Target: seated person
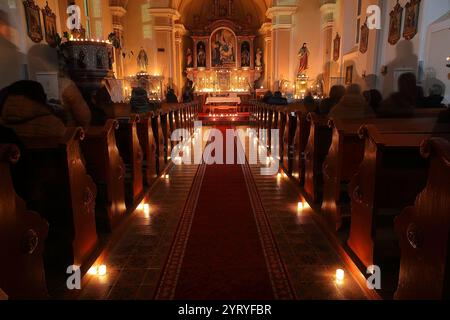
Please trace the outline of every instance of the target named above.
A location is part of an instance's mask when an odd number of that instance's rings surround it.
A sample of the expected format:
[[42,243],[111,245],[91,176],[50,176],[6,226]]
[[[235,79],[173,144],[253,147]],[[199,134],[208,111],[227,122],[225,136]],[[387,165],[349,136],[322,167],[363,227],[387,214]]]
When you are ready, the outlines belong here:
[[311,93],[312,92],[308,92],[307,96],[305,97],[303,102],[308,112],[316,112],[316,104],[314,99]]
[[328,115],[332,108],[338,104],[341,99],[345,94],[345,87],[341,85],[336,85],[332,87],[331,86],[329,97],[323,100],[320,105],[319,107],[319,111],[321,115]]
[[366,100],[366,101],[375,113],[376,113],[383,99],[381,94],[378,90],[374,89],[363,92],[363,95]]
[[435,108],[444,107],[443,102],[444,98],[443,93],[443,87],[438,84],[434,84],[429,90],[429,96],[425,98],[423,98],[423,107]]
[[361,87],[357,84],[351,84],[346,90],[345,94],[340,101],[329,113],[329,117],[337,119],[356,119],[372,117],[375,115],[362,95],[361,92]]
[[270,90],[266,92],[263,97],[262,100],[264,103],[268,103],[268,100],[272,98],[273,96],[272,92]]
[[398,81],[398,85],[399,91],[393,94],[387,99],[381,103],[380,107],[377,112],[377,116],[383,118],[395,118],[414,117],[418,94],[415,75],[412,73],[404,73],[399,77]]
[[287,99],[283,97],[281,92],[280,91],[276,91],[272,97],[267,100],[267,103],[273,105],[286,105],[288,104]]
[[80,126],[85,128],[90,126],[92,116],[90,109],[77,86],[71,79],[67,78],[60,78],[60,100],[66,116],[67,122],[67,126]]
[[183,89],[182,98],[184,103],[192,102],[194,99],[193,91],[194,91],[192,83],[192,81],[188,79]]
[[154,105],[150,103],[149,99],[148,98],[147,92],[145,89],[138,87],[134,88],[133,88],[131,96],[130,105],[131,103],[132,112],[140,114],[141,113],[146,113],[152,111]]
[[174,90],[171,88],[169,88],[166,96],[166,102],[169,103],[178,103],[178,99],[176,95],[175,94]]
[[47,98],[44,89],[40,83],[33,81],[23,80],[15,83],[8,87],[5,100],[1,109],[0,125],[13,129],[17,135],[22,136],[36,137],[41,136],[51,136],[62,137],[67,132],[64,123],[55,115],[47,104]]

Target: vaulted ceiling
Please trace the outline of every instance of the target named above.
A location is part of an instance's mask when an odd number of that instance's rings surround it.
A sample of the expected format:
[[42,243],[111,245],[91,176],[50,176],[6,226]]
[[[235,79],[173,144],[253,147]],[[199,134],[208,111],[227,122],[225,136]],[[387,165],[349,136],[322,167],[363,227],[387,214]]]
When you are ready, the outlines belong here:
[[[201,22],[205,22],[212,18],[214,0],[175,0],[174,3],[175,7],[181,14],[180,22],[187,26],[194,25],[194,17],[197,15]],[[247,22],[250,15],[251,25],[256,28],[260,27],[266,18],[266,12],[269,4],[272,0],[234,0],[234,18],[238,21],[245,23]]]

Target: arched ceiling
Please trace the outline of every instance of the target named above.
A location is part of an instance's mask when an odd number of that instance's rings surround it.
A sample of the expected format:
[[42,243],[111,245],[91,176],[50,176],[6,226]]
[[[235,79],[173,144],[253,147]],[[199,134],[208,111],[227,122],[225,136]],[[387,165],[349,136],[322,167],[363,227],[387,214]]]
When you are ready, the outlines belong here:
[[[180,22],[184,24],[187,27],[195,25],[195,16],[197,16],[201,24],[208,24],[208,21],[213,18],[213,6],[214,0],[175,0],[173,4],[176,9],[178,10],[181,15]],[[266,19],[266,12],[268,7],[268,3],[272,0],[234,0],[234,16],[233,18],[237,23],[248,24],[250,20],[252,28],[258,28],[263,24]]]

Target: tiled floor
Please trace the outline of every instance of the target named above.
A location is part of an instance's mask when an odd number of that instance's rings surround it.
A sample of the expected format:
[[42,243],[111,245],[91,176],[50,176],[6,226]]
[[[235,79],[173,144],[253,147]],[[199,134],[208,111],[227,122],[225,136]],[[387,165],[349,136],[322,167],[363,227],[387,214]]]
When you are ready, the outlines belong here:
[[150,195],[150,215],[146,217],[142,211],[137,211],[130,221],[129,227],[116,246],[104,262],[108,269],[106,277],[91,276],[88,284],[82,291],[79,299],[110,299],[115,300],[152,299],[175,234],[180,215],[183,210],[193,179],[197,170],[197,165],[185,165],[183,166],[174,166],[171,171],[169,180],[160,179]]
[[[325,300],[348,299],[365,299],[364,294],[356,282],[345,269],[345,265],[317,225],[312,217],[313,211],[307,208],[299,211],[297,206],[300,199],[296,188],[287,178],[261,175],[259,165],[252,165],[251,169],[257,185],[264,208],[268,217],[281,255],[287,268],[290,279],[298,299],[314,299]],[[335,284],[335,273],[338,268],[344,269],[346,273],[346,279],[342,285]]]
[[[197,169],[197,165],[185,165],[172,167],[169,180],[161,179],[150,196],[151,213],[147,218],[143,212],[137,212],[130,222],[129,227],[111,253],[104,262],[108,268],[108,275],[101,277],[92,276],[80,295],[80,299],[153,299],[157,286],[174,238],[175,233]],[[306,209],[300,212],[296,209],[299,197],[297,188],[285,178],[261,175],[259,166],[251,165],[251,171],[256,183],[264,209],[268,217],[272,231],[297,299],[365,299],[363,292],[347,270],[345,282],[341,286],[335,283],[335,272],[337,268],[345,269],[345,265],[330,244],[313,219],[311,209]]]

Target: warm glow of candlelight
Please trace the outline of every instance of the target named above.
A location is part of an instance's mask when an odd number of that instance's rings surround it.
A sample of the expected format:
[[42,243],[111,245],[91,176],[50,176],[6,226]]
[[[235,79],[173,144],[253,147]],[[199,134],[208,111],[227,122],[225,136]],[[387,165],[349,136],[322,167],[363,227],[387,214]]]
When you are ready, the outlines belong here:
[[101,276],[105,276],[107,273],[107,269],[106,265],[100,265],[98,268],[98,275]]
[[343,282],[345,277],[345,273],[343,269],[337,269],[336,272],[336,283],[338,284],[342,284]]
[[88,271],[88,274],[91,275],[97,275],[98,273],[98,268],[96,266],[92,266]]

